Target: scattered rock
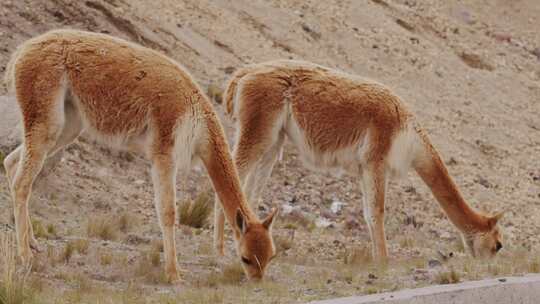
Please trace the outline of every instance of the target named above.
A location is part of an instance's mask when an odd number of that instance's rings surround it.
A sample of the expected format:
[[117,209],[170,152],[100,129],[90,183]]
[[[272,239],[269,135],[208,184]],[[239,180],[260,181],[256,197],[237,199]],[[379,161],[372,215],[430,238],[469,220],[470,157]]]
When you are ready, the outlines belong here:
[[486,188],[491,188],[492,186],[492,185],[488,180],[481,176],[479,176],[473,181],[485,187]]
[[482,57],[477,54],[470,53],[466,52],[463,52],[459,54],[459,56],[464,63],[468,66],[475,69],[479,69],[483,70],[492,71],[494,70],[494,67],[483,60]]
[[442,266],[442,264],[439,260],[435,259],[430,259],[428,262],[428,266],[431,268],[433,268]]
[[127,234],[125,241],[127,244],[134,245],[144,244],[148,244],[150,243],[150,239],[139,236],[135,234],[129,234],[128,236]]
[[396,23],[403,28],[409,31],[414,31],[414,26],[406,21],[402,20],[404,19],[396,19]]
[[404,192],[409,193],[416,194],[416,190],[415,187],[411,186],[407,186],[404,188]]
[[315,30],[307,24],[303,23],[302,25],[302,29],[307,33],[315,40],[319,40],[322,36],[319,32]]
[[531,53],[535,56],[536,56],[539,61],[540,59],[540,47],[538,47],[534,49]]
[[511,42],[512,37],[511,36],[510,34],[504,33],[492,33],[491,36],[496,40],[500,42]]
[[223,71],[227,74],[232,74],[235,70],[236,68],[232,66],[228,66],[224,68],[223,67]]
[[360,228],[360,223],[357,217],[352,215],[348,215],[345,220],[345,228],[351,230]]
[[453,157],[449,157],[451,158],[446,162],[446,165],[451,166],[453,166],[458,164],[457,160]]
[[329,228],[334,226],[334,222],[331,221],[325,218],[321,217],[317,219],[316,219],[315,223],[316,227],[321,228]]
[[339,201],[333,201],[330,208],[331,210],[334,214],[338,214],[343,208],[346,204],[346,203]]

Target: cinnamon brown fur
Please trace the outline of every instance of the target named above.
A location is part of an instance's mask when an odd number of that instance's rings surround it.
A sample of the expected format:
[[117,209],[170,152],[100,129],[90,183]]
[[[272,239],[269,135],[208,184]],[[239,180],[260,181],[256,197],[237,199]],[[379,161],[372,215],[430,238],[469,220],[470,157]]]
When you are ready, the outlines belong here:
[[[239,253],[250,258],[256,257],[262,264],[245,268],[249,277],[260,278],[275,251],[267,222],[273,220],[273,214],[262,223],[250,209],[245,200],[221,125],[208,99],[187,72],[177,63],[153,50],[106,35],[70,30],[56,30],[26,41],[15,52],[6,70],[5,81],[16,97],[23,117],[24,142],[4,160],[14,204],[19,253],[24,262],[29,262],[32,257],[31,247],[36,250],[38,245],[33,235],[28,212],[28,202],[33,181],[41,169],[46,159],[71,142],[84,130],[98,139],[117,147],[137,148],[151,159],[156,208],[163,235],[166,273],[171,281],[179,279],[174,235],[177,169],[187,174],[193,159],[200,158],[205,165],[228,218],[234,228]],[[243,228],[236,225],[238,217],[242,222]]]
[[[234,154],[235,161],[244,184],[244,189],[250,201],[256,200],[262,187],[272,168],[283,145],[284,138],[288,138],[298,149],[306,164],[313,168],[347,170],[360,176],[364,201],[364,213],[372,239],[375,258],[385,259],[387,255],[384,227],[384,206],[387,181],[394,174],[403,174],[411,165],[427,184],[450,219],[463,234],[465,242],[474,255],[492,255],[500,245],[500,236],[496,223],[500,216],[490,217],[478,213],[467,205],[429,139],[417,125],[412,115],[397,96],[384,86],[373,81],[307,62],[282,60],[252,65],[235,72],[225,92],[227,111],[237,122],[237,139]],[[215,245],[218,250],[222,250],[222,230],[215,233]],[[216,217],[217,229],[220,218]]]

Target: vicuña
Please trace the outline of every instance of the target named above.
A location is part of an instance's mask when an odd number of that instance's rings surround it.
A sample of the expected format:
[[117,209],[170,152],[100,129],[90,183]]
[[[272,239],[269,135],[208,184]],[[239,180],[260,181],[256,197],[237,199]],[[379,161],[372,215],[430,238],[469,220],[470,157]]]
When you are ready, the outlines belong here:
[[33,233],[28,210],[28,204],[33,182],[47,159],[77,138],[83,130],[96,138],[114,146],[135,149],[145,154],[151,162],[151,175],[154,187],[156,208],[163,235],[165,270],[170,281],[179,280],[174,232],[176,213],[176,177],[178,169],[185,179],[193,160],[200,159],[206,168],[228,219],[234,230],[238,253],[242,258],[245,271],[250,278],[261,278],[269,262],[275,254],[271,228],[275,212],[261,222],[246,202],[222,127],[208,99],[184,68],[172,60],[157,52],[129,42],[106,35],[72,30],[55,30],[29,40],[21,45],[14,53],[7,67],[5,80],[9,90],[15,94],[23,118],[24,142],[3,160],[14,204],[18,251],[24,263],[30,262],[38,245]]
[[[403,175],[412,166],[431,190],[453,224],[460,230],[465,245],[474,256],[491,256],[501,249],[501,235],[496,224],[502,214],[489,216],[478,213],[467,204],[450,176],[441,158],[424,132],[397,96],[384,86],[373,81],[310,63],[297,61],[272,61],[242,68],[233,75],[224,94],[226,110],[237,122],[237,135],[233,155],[248,201],[256,201],[281,151],[286,138],[290,140],[308,166],[317,169],[344,169],[357,176],[363,193],[363,213],[369,229],[373,245],[373,257],[378,260],[386,260],[387,250],[384,226],[385,194],[389,178],[394,175]],[[214,244],[218,252],[223,252],[223,215],[216,212]]]

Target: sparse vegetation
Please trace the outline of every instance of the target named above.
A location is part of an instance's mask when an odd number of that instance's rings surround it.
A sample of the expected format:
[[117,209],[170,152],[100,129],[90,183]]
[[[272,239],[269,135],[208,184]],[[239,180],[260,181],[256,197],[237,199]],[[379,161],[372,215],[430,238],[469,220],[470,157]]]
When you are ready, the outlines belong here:
[[1,262],[0,267],[1,272],[0,293],[0,304],[20,304],[33,302],[33,292],[26,284],[28,273],[27,271],[17,271],[16,264],[16,255],[14,247],[14,239],[9,235],[4,233],[0,233],[0,260]]
[[460,281],[460,276],[458,272],[456,272],[453,268],[447,271],[443,271],[438,273],[435,280],[438,284],[450,284],[459,283]]
[[206,191],[199,194],[194,201],[188,200],[182,203],[179,209],[179,222],[181,225],[185,225],[196,228],[201,228],[205,226],[212,211],[213,205],[213,197],[210,191]]
[[102,252],[99,256],[100,263],[102,266],[106,266],[111,265],[111,264],[113,260],[113,255],[109,252]]
[[353,248],[346,248],[342,255],[344,265],[367,265],[372,262],[371,251],[369,247],[355,247]]
[[240,284],[243,280],[245,276],[242,266],[237,263],[225,266],[221,272],[213,272],[206,276],[204,280],[199,282],[199,284],[205,287],[215,287],[221,285],[236,285]]
[[69,263],[70,260],[75,250],[75,247],[73,242],[68,242],[65,246],[59,257],[60,262]]
[[118,218],[117,223],[118,229],[124,233],[127,233],[135,224],[136,226],[136,220],[134,216],[127,212],[123,212]]
[[76,240],[70,241],[77,252],[82,255],[86,255],[88,253],[89,245],[89,241],[86,239],[78,239]]
[[115,224],[113,220],[109,218],[105,217],[96,217],[88,219],[87,229],[87,233],[88,237],[92,237],[97,238],[104,240],[112,240],[116,239],[116,233]]
[[160,252],[155,250],[155,248],[153,248],[142,255],[138,260],[135,272],[137,276],[143,277],[146,283],[157,284],[162,284],[167,283],[167,278],[161,266],[160,268]]
[[46,239],[49,238],[49,235],[47,231],[40,220],[36,219],[32,219],[31,222],[32,227],[34,234],[36,238],[42,238]]

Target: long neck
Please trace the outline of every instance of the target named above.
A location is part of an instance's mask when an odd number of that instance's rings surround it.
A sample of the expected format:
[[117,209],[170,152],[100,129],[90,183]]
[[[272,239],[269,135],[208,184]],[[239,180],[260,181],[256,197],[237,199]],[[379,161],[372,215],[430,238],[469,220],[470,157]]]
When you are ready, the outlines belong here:
[[488,226],[486,217],[478,213],[467,204],[456,185],[450,176],[447,169],[436,150],[433,147],[426,134],[419,130],[419,134],[422,140],[423,149],[413,163],[414,168],[421,178],[429,187],[437,200],[451,221],[461,232],[466,233],[482,231],[486,231]]
[[224,132],[222,127],[213,111],[207,109],[205,116],[208,132],[207,144],[204,150],[202,158],[221,204],[228,222],[234,228],[236,215],[238,208],[242,212],[248,222],[258,221],[254,212],[249,208],[239,180],[237,170],[233,163],[228,144],[225,138]]

